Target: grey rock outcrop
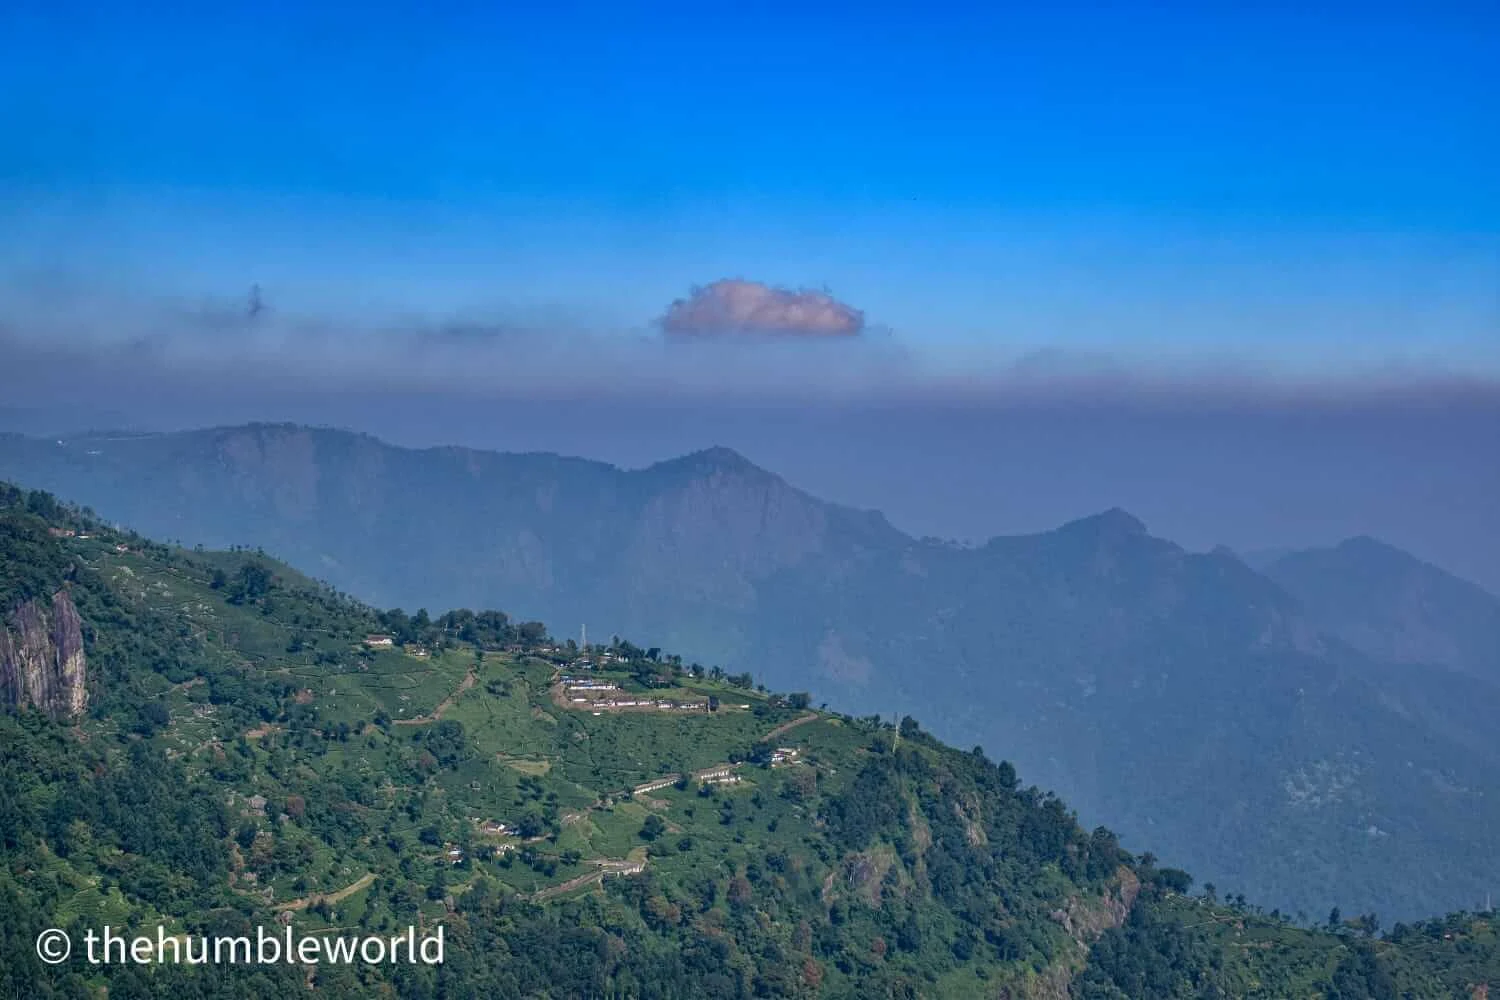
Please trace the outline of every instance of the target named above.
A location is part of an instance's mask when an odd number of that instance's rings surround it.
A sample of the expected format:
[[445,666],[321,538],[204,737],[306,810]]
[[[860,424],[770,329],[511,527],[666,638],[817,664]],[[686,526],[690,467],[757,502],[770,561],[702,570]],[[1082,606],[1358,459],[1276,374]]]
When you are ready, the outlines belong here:
[[67,591],[59,590],[48,603],[34,599],[20,604],[7,615],[0,633],[0,694],[10,708],[36,707],[57,718],[78,718],[87,708],[87,677],[81,618]]

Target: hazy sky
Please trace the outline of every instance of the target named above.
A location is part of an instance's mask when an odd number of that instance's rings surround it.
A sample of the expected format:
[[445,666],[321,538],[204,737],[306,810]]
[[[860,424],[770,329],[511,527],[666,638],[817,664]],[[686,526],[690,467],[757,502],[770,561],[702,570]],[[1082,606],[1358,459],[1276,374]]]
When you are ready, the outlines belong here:
[[[736,13],[698,5],[415,5],[121,5],[15,0],[0,11],[0,316],[25,329],[52,308],[20,293],[66,280],[71,300],[158,297],[192,304],[241,302],[255,282],[277,313],[347,327],[353,349],[370,323],[476,315],[619,338],[650,334],[669,302],[721,277],[831,290],[928,370],[969,371],[1045,347],[1107,352],[1139,361],[1215,358],[1341,373],[1394,360],[1425,367],[1500,370],[1500,9],[1493,4],[1043,5],[1019,14],[1002,5],[758,5]],[[94,335],[121,335],[91,315]]]
[[1500,431],[1500,10],[1494,3],[1042,5],[758,5],[733,12],[713,5],[243,5],[87,4],[13,0],[0,6],[0,425],[53,429],[105,423],[166,427],[258,418],[314,420],[368,429],[398,441],[560,450],[635,465],[722,442],[829,498],[883,509],[912,532],[971,537],[1041,528],[1118,504],[1190,546],[1314,544],[1369,531],[1500,589],[1495,441]]
[[[1240,550],[1327,545],[1358,534],[1375,535],[1500,593],[1500,536],[1494,514],[1500,494],[1500,392],[1493,383],[1425,380],[1300,388],[1263,380],[1143,382],[1125,374],[1006,375],[954,384],[925,380],[890,380],[882,390],[819,399],[811,390],[832,380],[839,354],[818,354],[789,392],[717,393],[662,389],[641,370],[622,370],[613,383],[496,376],[506,345],[468,347],[484,375],[465,381],[456,367],[375,378],[314,368],[172,364],[152,350],[83,354],[39,350],[0,340],[14,363],[0,371],[0,396],[19,409],[0,409],[0,428],[63,433],[98,427],[168,429],[274,419],[361,429],[407,447],[452,444],[520,451],[553,451],[638,467],[712,445],[730,445],[793,484],[826,499],[880,511],[913,535],[971,539],[1038,531],[1119,505],[1144,520],[1153,532],[1198,550],[1224,543]],[[747,360],[731,351],[731,377],[744,388]],[[724,383],[720,367],[693,372],[700,384]]]

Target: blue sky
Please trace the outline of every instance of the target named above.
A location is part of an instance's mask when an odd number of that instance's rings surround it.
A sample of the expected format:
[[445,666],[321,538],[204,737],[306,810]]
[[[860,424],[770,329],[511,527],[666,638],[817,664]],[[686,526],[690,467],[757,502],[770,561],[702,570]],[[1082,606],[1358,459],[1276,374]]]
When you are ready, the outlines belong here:
[[1344,5],[1269,11],[1262,5],[1045,6],[1027,13],[968,6],[645,6],[449,5],[438,11],[395,5],[210,5],[188,15],[167,5],[75,5],[22,0],[0,13],[0,271],[10,303],[47,273],[106,291],[198,299],[237,295],[255,281],[281,310],[304,315],[516,313],[570,326],[637,334],[689,287],[731,275],[783,285],[826,285],[929,365],[953,367],[1048,347],[1156,358],[1213,356],[1337,370],[1395,361],[1500,372],[1500,9],[1491,4]]

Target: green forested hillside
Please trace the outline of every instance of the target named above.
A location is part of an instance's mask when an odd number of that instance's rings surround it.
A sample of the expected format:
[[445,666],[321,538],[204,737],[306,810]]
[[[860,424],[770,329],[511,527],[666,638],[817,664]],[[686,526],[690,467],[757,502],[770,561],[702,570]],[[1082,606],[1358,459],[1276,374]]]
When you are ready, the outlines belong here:
[[367,600],[507,608],[571,633],[581,624],[754,674],[775,689],[808,690],[852,713],[910,713],[951,745],[979,745],[1065,797],[1091,825],[1108,822],[1130,849],[1154,848],[1217,883],[1310,918],[1333,904],[1401,920],[1482,903],[1485,891],[1500,891],[1500,858],[1491,847],[1500,817],[1500,745],[1491,736],[1500,701],[1495,669],[1500,601],[1408,558],[1369,558],[1368,544],[1278,564],[1271,579],[1226,551],[1188,552],[1118,509],[1035,534],[964,547],[904,535],[877,514],[822,502],[727,449],[712,449],[635,471],[556,455],[397,448],[361,434],[287,425],[255,425],[155,435],[90,435],[58,441],[0,435],[0,476],[58,492],[150,534],[213,546],[259,545]]
[[[1107,830],[1084,831],[1057,797],[1022,785],[1011,765],[942,746],[908,718],[899,727],[810,707],[806,695],[765,693],[751,680],[618,640],[583,650],[497,612],[374,612],[255,552],[188,552],[111,531],[44,495],[0,487],[0,614],[63,591],[79,609],[88,664],[88,711],[76,720],[29,708],[0,715],[0,996],[286,996],[312,982],[322,994],[436,997],[863,997],[1452,996],[1500,979],[1500,956],[1486,920],[1465,917],[1373,938],[1369,921],[1334,931],[1300,930],[1237,901],[1189,896],[1186,874],[1124,853]],[[168,927],[183,933],[227,933],[286,920],[301,931],[392,933],[410,924],[446,928],[448,955],[442,966],[95,969],[78,960],[43,966],[33,948],[41,928]]]

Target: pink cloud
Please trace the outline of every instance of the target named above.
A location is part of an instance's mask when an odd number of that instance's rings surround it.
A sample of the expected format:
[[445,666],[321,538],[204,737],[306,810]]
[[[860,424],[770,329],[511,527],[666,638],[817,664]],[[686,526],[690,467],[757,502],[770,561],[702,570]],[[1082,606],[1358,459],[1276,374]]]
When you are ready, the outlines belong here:
[[737,279],[724,279],[694,289],[688,297],[674,301],[661,319],[661,327],[667,334],[686,336],[755,335],[829,337],[857,336],[864,330],[864,313],[823,292],[777,288],[762,283]]

